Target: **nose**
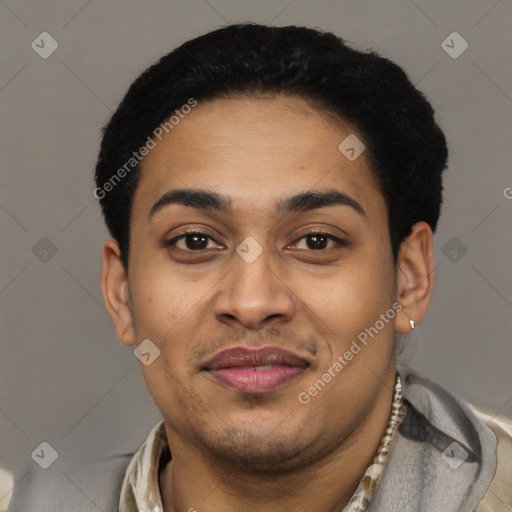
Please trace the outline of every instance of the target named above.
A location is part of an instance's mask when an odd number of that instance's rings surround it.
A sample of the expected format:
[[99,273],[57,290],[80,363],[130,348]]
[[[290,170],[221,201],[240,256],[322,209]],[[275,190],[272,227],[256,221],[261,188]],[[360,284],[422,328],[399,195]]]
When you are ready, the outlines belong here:
[[270,269],[268,251],[263,251],[255,260],[249,263],[237,254],[234,255],[234,263],[232,269],[222,281],[222,288],[216,299],[214,308],[216,317],[220,322],[236,327],[242,326],[248,329],[258,330],[270,324],[289,321],[292,317],[295,309],[295,304],[292,298],[292,292],[278,275],[276,270]]

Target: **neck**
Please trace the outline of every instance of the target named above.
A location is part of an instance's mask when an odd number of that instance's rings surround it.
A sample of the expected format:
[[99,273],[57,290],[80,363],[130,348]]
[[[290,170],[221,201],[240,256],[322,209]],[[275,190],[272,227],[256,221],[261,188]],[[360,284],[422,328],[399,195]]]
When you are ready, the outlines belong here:
[[310,465],[282,474],[257,474],[208,457],[203,450],[191,445],[185,440],[176,438],[175,433],[166,425],[167,438],[173,441],[172,459],[160,474],[160,485],[165,512],[189,511],[206,512],[231,512],[246,509],[256,512],[268,511],[285,512],[299,508],[321,512],[341,512],[350,500],[366,470],[375,456],[389,420],[393,395],[395,374],[391,373],[386,380],[373,408],[351,434],[342,440],[336,448]]

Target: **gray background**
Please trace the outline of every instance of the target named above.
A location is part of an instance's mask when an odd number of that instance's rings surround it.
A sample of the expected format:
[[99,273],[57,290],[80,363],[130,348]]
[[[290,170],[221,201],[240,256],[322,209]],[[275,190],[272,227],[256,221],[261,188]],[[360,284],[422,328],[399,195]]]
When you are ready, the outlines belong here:
[[[59,1],[0,0],[0,80],[1,156],[0,219],[2,241],[0,289],[1,331],[0,380],[0,466],[11,471],[18,486],[31,472],[44,471],[31,458],[32,451],[45,440],[59,452],[59,458],[72,460],[84,445],[92,456],[115,444],[120,452],[135,450],[161,416],[148,395],[132,350],[117,342],[99,288],[101,246],[107,236],[94,196],[92,175],[103,127],[130,84],[146,67],[184,41],[230,22],[241,21],[314,26],[335,32],[360,49],[372,47],[398,63],[432,102],[450,146],[450,163],[445,179],[445,204],[436,237],[436,289],[428,317],[411,335],[405,357],[414,368],[469,400],[504,415],[512,416],[511,343],[512,319],[512,242],[511,238],[512,194],[512,145],[511,0],[412,1],[408,0],[364,1],[291,0],[275,1],[236,1],[220,0],[166,1],[77,0]],[[42,31],[48,31],[60,46],[51,56],[43,60],[30,46]],[[455,30],[470,44],[467,50],[455,60],[440,45]],[[71,475],[62,473],[62,482],[87,496],[87,483],[76,482]],[[42,237],[50,239],[58,252],[44,254],[50,243]]]

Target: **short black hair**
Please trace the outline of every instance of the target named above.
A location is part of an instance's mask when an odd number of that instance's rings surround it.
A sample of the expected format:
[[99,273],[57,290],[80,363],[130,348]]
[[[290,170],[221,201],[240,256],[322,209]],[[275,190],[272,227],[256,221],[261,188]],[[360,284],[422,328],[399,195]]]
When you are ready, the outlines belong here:
[[276,27],[252,23],[241,23],[222,27],[186,42],[147,69],[135,80],[105,127],[95,173],[95,196],[99,199],[107,227],[120,246],[124,267],[128,270],[129,231],[132,201],[140,174],[141,153],[136,152],[154,138],[155,129],[176,113],[195,102],[249,95],[286,94],[300,96],[355,126],[364,140],[371,167],[387,205],[390,240],[395,262],[400,245],[416,222],[426,221],[435,232],[442,201],[442,174],[447,164],[448,153],[445,136],[434,118],[434,110],[422,92],[418,91],[400,67],[374,50],[362,51],[349,47],[343,39],[331,33],[307,27],[292,26]]

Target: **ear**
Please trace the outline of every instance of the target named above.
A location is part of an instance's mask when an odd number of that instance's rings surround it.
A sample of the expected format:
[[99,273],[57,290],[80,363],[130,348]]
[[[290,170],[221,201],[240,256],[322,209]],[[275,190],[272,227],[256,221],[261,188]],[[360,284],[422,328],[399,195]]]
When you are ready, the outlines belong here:
[[402,307],[396,318],[395,331],[400,334],[407,334],[412,331],[411,320],[417,325],[422,321],[429,306],[433,291],[434,279],[433,233],[429,225],[424,222],[418,222],[413,226],[409,235],[401,244],[397,260],[397,299]]
[[128,279],[122,262],[120,249],[117,240],[110,238],[104,245],[102,253],[103,263],[101,278],[101,286],[106,307],[109,315],[114,325],[117,337],[120,342],[126,345],[135,345],[135,339],[133,327],[133,319],[131,307],[128,283]]

